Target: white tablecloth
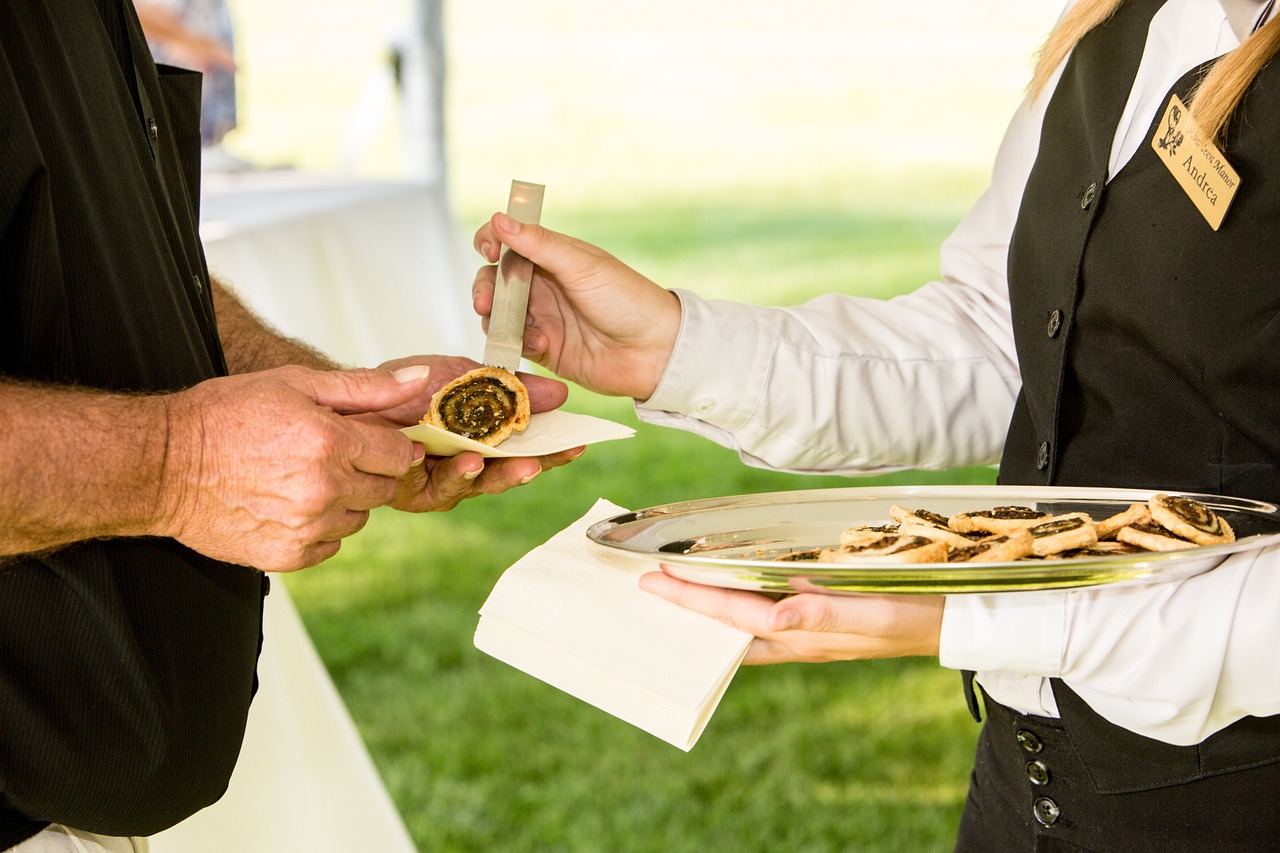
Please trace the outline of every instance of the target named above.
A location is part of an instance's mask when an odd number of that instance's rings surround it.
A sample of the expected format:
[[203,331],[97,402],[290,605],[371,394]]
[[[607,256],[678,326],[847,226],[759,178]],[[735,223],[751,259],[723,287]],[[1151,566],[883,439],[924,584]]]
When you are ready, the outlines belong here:
[[481,261],[453,219],[442,189],[417,183],[382,182],[287,171],[239,173],[205,173],[203,180],[201,232],[210,271],[230,285],[253,310],[281,331],[350,366],[374,366],[390,358],[419,353],[461,354],[479,359],[484,346],[478,318],[470,308],[470,284]]
[[415,848],[340,697],[307,634],[283,582],[275,578],[265,604],[263,652],[259,664],[260,687],[252,705],[244,745],[227,792],[217,803],[150,840],[150,853],[352,853],[356,851],[411,853]]

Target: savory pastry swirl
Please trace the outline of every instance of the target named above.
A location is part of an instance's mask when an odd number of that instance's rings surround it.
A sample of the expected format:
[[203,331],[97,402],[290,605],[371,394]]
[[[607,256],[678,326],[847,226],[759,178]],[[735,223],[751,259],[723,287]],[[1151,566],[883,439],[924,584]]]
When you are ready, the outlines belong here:
[[1211,545],[1234,541],[1234,533],[1226,520],[1202,503],[1184,496],[1157,494],[1147,502],[1152,518],[1163,527],[1183,538],[1200,545]]
[[421,422],[438,427],[490,446],[497,446],[514,432],[522,432],[530,421],[530,407],[527,389],[515,375],[499,368],[481,367],[465,373],[444,386],[432,398],[429,411]]
[[874,562],[1011,562],[1020,560],[1094,558],[1148,551],[1169,551],[1232,542],[1236,537],[1227,521],[1207,505],[1188,496],[1156,494],[1146,504],[1136,503],[1099,522],[1083,511],[1054,515],[1025,506],[1006,506],[957,513],[948,517],[927,509],[910,509],[894,504],[889,511],[893,523],[856,525],[841,531],[838,545],[800,551],[783,558],[791,561],[812,560],[825,563]]

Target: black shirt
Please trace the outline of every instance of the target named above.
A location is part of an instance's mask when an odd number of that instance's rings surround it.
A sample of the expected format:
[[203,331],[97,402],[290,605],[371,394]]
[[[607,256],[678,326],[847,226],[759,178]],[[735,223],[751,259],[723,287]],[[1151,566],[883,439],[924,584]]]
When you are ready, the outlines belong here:
[[[122,0],[24,0],[0,5],[0,374],[6,378],[73,384],[120,391],[171,392],[225,373],[198,233],[200,75],[154,66],[132,6]],[[253,689],[265,580],[256,570],[218,563],[167,539],[119,539],[85,543],[0,564],[0,848],[11,845],[49,820],[109,835],[151,835],[215,801],[224,790],[237,757]],[[93,488],[92,460],[85,460],[85,488]]]

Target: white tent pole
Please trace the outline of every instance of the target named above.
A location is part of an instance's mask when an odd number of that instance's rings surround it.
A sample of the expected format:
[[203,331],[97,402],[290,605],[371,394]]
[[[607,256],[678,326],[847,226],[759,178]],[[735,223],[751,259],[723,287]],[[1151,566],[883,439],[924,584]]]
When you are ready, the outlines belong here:
[[443,30],[443,0],[414,0],[415,5],[411,30],[403,47],[400,71],[400,84],[406,140],[406,168],[409,179],[445,188],[445,165],[444,113],[445,54]]

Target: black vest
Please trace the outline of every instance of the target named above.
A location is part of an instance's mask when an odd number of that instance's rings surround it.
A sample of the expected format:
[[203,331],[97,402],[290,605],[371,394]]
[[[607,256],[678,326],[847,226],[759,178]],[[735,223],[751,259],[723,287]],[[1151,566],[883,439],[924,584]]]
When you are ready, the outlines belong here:
[[[1223,154],[1241,176],[1240,189],[1219,231],[1210,227],[1150,146],[1163,106],[1134,157],[1107,183],[1108,161],[1114,133],[1138,68],[1150,21],[1164,0],[1130,0],[1076,46],[1047,108],[1037,160],[1028,180],[1010,246],[1008,274],[1017,349],[1024,384],[1012,417],[1000,471],[1000,483],[1142,488],[1222,494],[1280,502],[1280,178],[1280,62],[1264,68],[1228,128]],[[1173,747],[1132,733],[1104,721],[1059,681],[1054,691],[1066,729],[1102,792],[1159,787],[1280,759],[1280,718],[1246,718],[1195,747]],[[1184,102],[1211,62],[1186,74],[1173,88]]]
[[[1132,0],[1078,45],[1053,96],[1044,121],[1039,154],[1029,179],[1010,247],[1008,271],[1017,348],[1024,385],[1011,422],[1000,472],[1001,483],[1133,487],[1229,495],[1280,502],[1280,203],[1280,79],[1280,62],[1264,69],[1228,128],[1224,155],[1241,175],[1241,187],[1219,231],[1213,231],[1150,147],[1154,123],[1136,154],[1108,183],[1105,178],[1112,139],[1140,59],[1147,27],[1162,0]],[[1182,77],[1174,89],[1184,101],[1208,64]]]

